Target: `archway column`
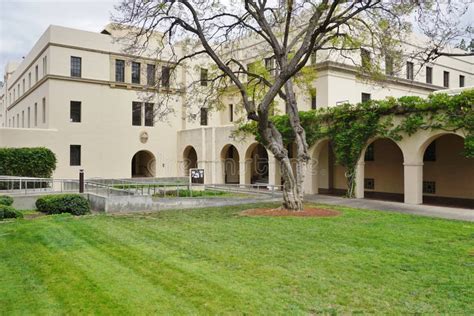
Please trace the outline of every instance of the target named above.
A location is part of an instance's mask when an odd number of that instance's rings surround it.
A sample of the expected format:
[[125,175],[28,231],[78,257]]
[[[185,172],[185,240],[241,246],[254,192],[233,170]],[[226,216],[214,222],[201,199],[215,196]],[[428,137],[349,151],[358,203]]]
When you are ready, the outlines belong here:
[[355,191],[355,197],[358,199],[363,199],[364,197],[364,184],[365,166],[364,157],[361,157],[358,162],[356,166],[355,173],[356,171],[355,186],[356,184]]
[[240,184],[250,184],[250,175],[248,178],[247,176],[250,172],[251,165],[251,161],[246,161],[246,159],[243,159],[243,161],[240,161],[239,164],[239,172]]
[[404,202],[408,204],[422,204],[423,200],[423,163],[404,163]]

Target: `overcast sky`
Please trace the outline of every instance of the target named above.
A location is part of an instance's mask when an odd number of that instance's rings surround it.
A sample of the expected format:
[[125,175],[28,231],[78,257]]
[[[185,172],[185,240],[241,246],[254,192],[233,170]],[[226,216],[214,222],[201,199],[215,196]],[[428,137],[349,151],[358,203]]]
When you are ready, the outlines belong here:
[[51,24],[64,26],[86,30],[99,32],[110,20],[110,16],[115,4],[117,4],[118,0],[0,0],[0,80],[3,80],[4,68],[8,60],[19,60],[27,54],[47,28]]

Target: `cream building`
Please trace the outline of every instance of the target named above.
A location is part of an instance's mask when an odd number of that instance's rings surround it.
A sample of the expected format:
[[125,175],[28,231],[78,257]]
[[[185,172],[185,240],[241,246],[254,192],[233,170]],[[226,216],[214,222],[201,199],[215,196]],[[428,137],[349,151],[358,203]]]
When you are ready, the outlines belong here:
[[[109,25],[101,33],[95,33],[51,25],[20,64],[8,63],[3,85],[0,89],[0,147],[46,146],[57,155],[58,163],[54,176],[58,178],[76,178],[80,169],[84,169],[88,178],[168,177],[186,176],[190,167],[205,168],[205,183],[220,183],[249,184],[256,183],[281,184],[279,168],[272,156],[252,139],[238,140],[231,137],[235,122],[243,114],[239,110],[239,98],[230,94],[220,111],[208,111],[184,106],[187,96],[186,84],[198,79],[202,68],[207,69],[206,60],[196,59],[169,75],[170,63],[153,55],[152,50],[136,56],[124,52],[123,44],[115,40],[119,32]],[[399,142],[386,139],[373,139],[358,166],[358,197],[370,197],[400,200],[415,204],[426,202],[458,204],[474,207],[474,160],[461,157],[463,132],[447,135],[441,132],[420,132]],[[426,65],[418,71],[416,60],[409,61],[382,85],[376,85],[359,78],[356,68],[340,57],[326,54],[316,57],[317,75],[313,85],[317,92],[315,98],[303,90],[298,93],[300,110],[332,106],[342,102],[359,102],[370,98],[375,99],[408,95],[426,96],[434,91],[474,85],[474,58],[440,58],[433,64]],[[322,140],[309,149],[314,162],[309,171],[305,187],[307,193],[339,194],[345,190],[344,169],[336,164],[328,140]],[[265,49],[260,43],[250,40],[236,53],[245,64],[261,57]],[[166,107],[155,96],[157,80],[160,86],[158,94],[169,93],[170,99]],[[196,110],[202,115],[195,120],[189,120],[189,114]],[[178,45],[174,49],[179,56],[184,48]],[[284,112],[284,105],[278,104],[278,111]],[[416,50],[416,46],[407,43],[408,49]]]

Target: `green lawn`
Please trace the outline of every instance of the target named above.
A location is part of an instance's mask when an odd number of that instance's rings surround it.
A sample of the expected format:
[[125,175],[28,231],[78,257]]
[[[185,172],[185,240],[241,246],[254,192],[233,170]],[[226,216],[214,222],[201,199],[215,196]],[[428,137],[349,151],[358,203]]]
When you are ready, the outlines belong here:
[[112,216],[108,215],[93,215],[79,218],[63,215],[0,223],[0,314],[190,314],[278,314],[383,313],[474,314],[474,223],[425,218],[393,213],[366,211],[338,208],[344,212],[340,217],[324,218],[252,218],[239,216],[237,212],[248,207],[234,207],[189,211],[169,211],[147,215]]

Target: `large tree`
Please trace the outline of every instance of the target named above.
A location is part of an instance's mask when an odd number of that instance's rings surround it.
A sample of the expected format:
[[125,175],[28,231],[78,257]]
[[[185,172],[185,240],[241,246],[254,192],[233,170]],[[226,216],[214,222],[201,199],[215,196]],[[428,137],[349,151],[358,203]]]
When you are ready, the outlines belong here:
[[[275,157],[280,164],[284,185],[284,209],[301,210],[303,206],[303,184],[309,157],[305,132],[300,122],[295,85],[310,81],[315,68],[308,68],[313,57],[318,58],[321,52],[335,52],[357,64],[365,77],[381,79],[376,73],[383,73],[370,56],[387,56],[393,59],[402,58],[403,39],[411,30],[411,25],[417,21],[426,23],[428,16],[440,10],[435,1],[329,0],[282,0],[278,1],[256,0],[180,0],[176,1],[124,0],[117,8],[114,20],[118,23],[136,27],[130,47],[135,51],[147,45],[152,35],[161,34],[163,45],[155,51],[160,58],[170,61],[176,70],[181,65],[193,64],[193,60],[206,60],[213,65],[205,78],[205,88],[196,80],[186,85],[188,100],[206,107],[213,102],[217,105],[225,94],[233,91],[239,94],[246,118],[256,123],[264,145]],[[284,102],[294,138],[296,167],[294,172],[281,134],[271,119],[276,102]],[[443,51],[446,41],[437,41],[435,37],[441,35],[439,31],[431,37],[436,47],[424,50],[425,60],[432,59]],[[241,51],[250,41],[257,44],[252,48],[260,56],[249,66]],[[452,29],[452,24],[445,24],[446,29]],[[367,53],[359,55],[360,48]],[[425,24],[424,31],[429,32]]]

